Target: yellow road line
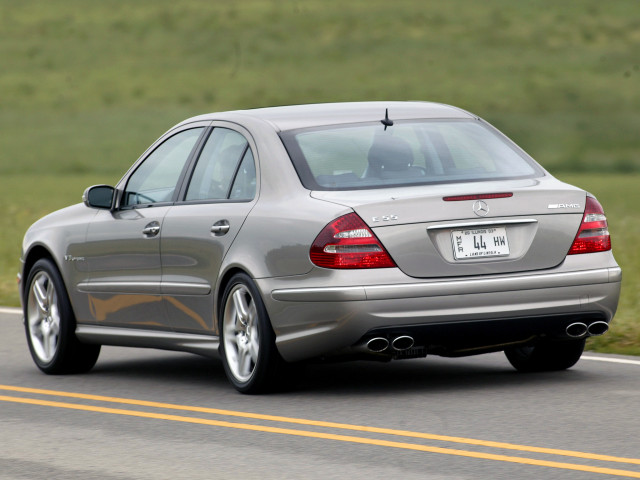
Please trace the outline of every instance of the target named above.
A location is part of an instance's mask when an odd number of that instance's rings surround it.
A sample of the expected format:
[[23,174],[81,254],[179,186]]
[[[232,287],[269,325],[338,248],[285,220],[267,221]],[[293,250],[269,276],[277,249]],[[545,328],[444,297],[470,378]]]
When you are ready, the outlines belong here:
[[440,435],[409,431],[329,422],[234,411],[202,407],[188,406],[114,397],[30,388],[4,385],[0,385],[0,390],[73,398],[122,404],[186,411],[261,420],[354,431],[391,435],[430,440],[511,450],[562,456],[602,461],[640,465],[640,459],[629,458],[573,451],[521,445],[460,437]]
[[51,407],[128,416],[164,420],[229,428],[329,440],[418,451],[505,462],[603,474],[633,478],[640,478],[640,472],[614,469],[518,457],[444,448],[407,443],[317,432],[220,421],[216,420],[120,409],[59,402],[19,397],[0,396],[0,401]]

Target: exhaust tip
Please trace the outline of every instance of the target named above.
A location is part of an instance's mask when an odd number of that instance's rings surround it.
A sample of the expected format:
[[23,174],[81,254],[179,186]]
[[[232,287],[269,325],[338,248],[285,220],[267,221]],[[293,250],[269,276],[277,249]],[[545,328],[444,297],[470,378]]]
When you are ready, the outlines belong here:
[[414,345],[414,341],[413,337],[404,335],[395,338],[391,344],[394,350],[400,351],[409,349]]
[[588,333],[592,336],[598,336],[602,335],[608,331],[609,327],[608,323],[603,321],[597,321],[593,323],[591,323],[588,327]]
[[578,338],[582,337],[587,334],[588,330],[587,325],[581,322],[575,322],[566,327],[566,334],[573,338]]
[[378,353],[382,352],[388,348],[390,342],[386,338],[382,337],[376,337],[366,342],[366,346],[370,351]]

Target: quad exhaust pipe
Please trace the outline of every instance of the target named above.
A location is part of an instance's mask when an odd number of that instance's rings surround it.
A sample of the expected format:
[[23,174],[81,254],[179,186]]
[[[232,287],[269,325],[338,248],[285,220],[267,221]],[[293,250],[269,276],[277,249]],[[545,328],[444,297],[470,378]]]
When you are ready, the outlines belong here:
[[414,340],[412,336],[403,335],[396,338],[392,340],[391,345],[393,349],[397,351],[401,351],[406,350],[410,348],[414,345]]
[[609,327],[608,323],[603,321],[595,321],[588,325],[582,322],[576,322],[571,324],[567,326],[565,331],[568,336],[574,338],[581,338],[585,336],[598,336],[602,335],[608,331]]
[[406,335],[401,335],[394,338],[390,341],[384,337],[374,337],[366,342],[366,348],[371,352],[378,353],[382,353],[390,347],[396,351],[402,351],[407,350],[414,346],[414,341],[413,337]]
[[588,328],[588,331],[589,335],[594,336],[598,336],[602,335],[608,331],[609,327],[608,323],[603,321],[598,321],[591,323]]
[[[382,353],[391,350],[397,352],[402,352],[410,349],[415,346],[415,341],[413,337],[409,335],[399,335],[394,337],[388,338],[380,336],[371,338],[363,344],[361,343],[359,348],[372,353]],[[568,337],[579,339],[591,336],[599,336],[604,334],[608,331],[609,327],[608,323],[604,321],[594,321],[590,323],[578,322],[571,323],[565,328],[565,332]]]
[[381,337],[376,337],[369,340],[366,344],[367,349],[372,352],[380,353],[387,349],[389,345],[388,339]]
[[569,337],[576,338],[580,338],[586,335],[588,331],[588,326],[584,323],[580,322],[576,322],[571,324],[566,327],[566,333]]

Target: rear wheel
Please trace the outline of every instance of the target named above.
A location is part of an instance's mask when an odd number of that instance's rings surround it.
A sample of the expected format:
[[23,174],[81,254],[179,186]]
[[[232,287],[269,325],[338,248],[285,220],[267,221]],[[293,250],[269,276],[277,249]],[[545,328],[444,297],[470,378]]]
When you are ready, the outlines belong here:
[[26,298],[24,308],[26,336],[32,357],[39,369],[48,374],[78,373],[90,370],[96,363],[100,350],[100,346],[81,343],[75,335],[76,322],[64,284],[56,266],[49,259],[40,259],[33,266],[28,276]]
[[226,375],[232,385],[241,393],[260,393],[274,387],[279,367],[283,362],[275,348],[275,336],[271,327],[267,312],[257,288],[249,276],[243,273],[238,273],[232,277],[224,291],[221,316],[221,340],[220,349]]
[[505,355],[514,368],[521,372],[554,371],[568,369],[577,363],[583,352],[585,344],[585,339],[578,340],[558,341],[543,341],[531,346],[522,346],[512,347],[505,350]]

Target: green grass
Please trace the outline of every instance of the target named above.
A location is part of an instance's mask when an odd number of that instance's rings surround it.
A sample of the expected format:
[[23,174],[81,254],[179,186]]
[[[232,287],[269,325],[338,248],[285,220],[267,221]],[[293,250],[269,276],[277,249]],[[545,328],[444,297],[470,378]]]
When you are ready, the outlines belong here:
[[612,221],[615,253],[625,272],[622,301],[613,332],[591,343],[593,348],[640,354],[634,314],[638,307],[637,250],[638,218],[632,207],[640,198],[636,186],[640,177],[640,21],[637,0],[564,2],[533,0],[528,2],[459,0],[444,2],[366,0],[245,0],[241,2],[206,0],[153,0],[88,2],[84,0],[0,0],[0,201],[0,304],[16,305],[15,280],[21,235],[31,222],[47,212],[79,200],[84,187],[93,183],[114,183],[143,150],[166,129],[186,117],[209,111],[312,102],[374,100],[429,100],[452,104],[479,114],[503,130],[549,170],[595,192],[603,202]]
[[0,93],[0,174],[36,172],[43,164],[58,173],[120,172],[158,132],[188,115],[210,111],[280,104],[353,100],[414,99],[450,103],[476,112],[510,134],[520,145],[554,171],[640,171],[640,141],[636,127],[640,121],[640,18],[637,14],[637,0],[564,2],[545,0],[514,2],[506,0],[436,2],[367,0],[340,2],[334,0],[288,1],[248,0],[237,2],[202,0],[142,0],[134,2],[69,0],[57,2],[0,0]]

